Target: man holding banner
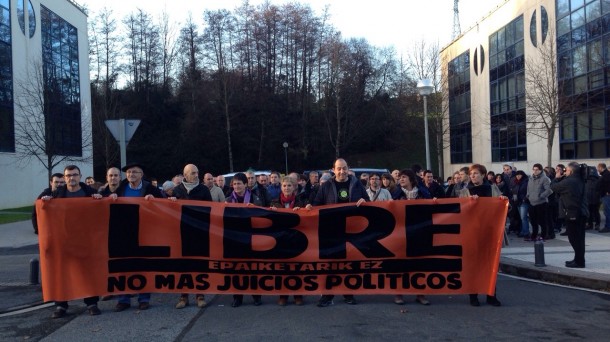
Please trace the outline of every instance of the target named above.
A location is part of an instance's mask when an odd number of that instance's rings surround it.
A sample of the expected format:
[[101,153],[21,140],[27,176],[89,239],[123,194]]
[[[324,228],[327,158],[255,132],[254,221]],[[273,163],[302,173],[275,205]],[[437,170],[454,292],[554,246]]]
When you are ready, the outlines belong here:
[[[48,195],[40,198],[44,201],[48,201],[54,198],[92,197],[96,199],[102,198],[102,196],[96,193],[96,190],[81,182],[80,183],[81,175],[80,169],[75,165],[69,165],[65,167],[64,172],[65,186],[58,187],[50,196]],[[98,296],[94,296],[84,298],[84,302],[87,306],[88,311],[90,315],[99,315],[101,312],[97,305],[99,298]],[[61,318],[66,315],[68,307],[68,301],[55,301],[56,309],[52,315],[52,319]]]
[[[110,196],[114,198],[118,197],[144,197],[145,199],[156,198],[162,198],[160,190],[147,181],[143,180],[144,172],[144,167],[138,163],[131,163],[122,168],[122,171],[126,173],[127,178],[123,181],[121,183],[115,194]],[[131,295],[118,295],[118,302],[115,308],[115,312],[120,312],[125,310],[131,306]],[[150,293],[138,293],[139,310],[148,310],[151,296]]]
[[[349,170],[347,162],[344,159],[340,158],[335,161],[333,168],[335,177],[321,185],[319,190],[313,202],[315,206],[330,204],[355,202],[357,207],[365,201],[371,201],[362,183],[355,177],[348,174]],[[332,304],[334,295],[322,295],[317,304],[318,307],[326,307]],[[344,302],[351,305],[358,304],[353,295],[344,295]],[[305,207],[311,209],[313,205],[309,204]]]

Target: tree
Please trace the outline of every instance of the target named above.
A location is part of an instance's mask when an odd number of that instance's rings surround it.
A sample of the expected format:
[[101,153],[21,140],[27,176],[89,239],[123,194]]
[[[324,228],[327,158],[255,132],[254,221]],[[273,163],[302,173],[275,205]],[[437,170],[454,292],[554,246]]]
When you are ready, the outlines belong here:
[[[546,140],[547,154],[547,165],[551,167],[553,145],[559,122],[571,111],[577,100],[575,96],[568,96],[571,91],[569,87],[561,85],[558,81],[558,68],[554,34],[550,30],[547,38],[526,60],[524,78],[525,82],[526,120],[526,132],[545,140]],[[566,67],[571,69],[571,65]]]
[[[58,165],[65,162],[89,162],[91,158],[91,136],[89,128],[91,122],[81,119],[80,132],[71,132],[67,134],[81,133],[82,140],[77,142],[83,146],[80,155],[62,155],[58,146],[65,144],[65,137],[62,131],[62,120],[54,117],[55,111],[52,104],[61,101],[68,103],[69,99],[63,97],[58,85],[62,81],[53,78],[43,71],[43,64],[40,59],[30,63],[25,75],[16,81],[15,106],[20,114],[15,117],[15,152],[14,157],[19,165],[25,165],[35,160],[41,163],[47,171],[49,180],[53,172],[54,168]],[[80,106],[78,115],[82,118],[87,117],[79,114],[88,110],[79,103],[68,104]]]
[[119,38],[116,21],[111,10],[105,7],[96,16],[90,23],[90,52],[92,68],[97,71],[92,81],[92,127],[93,133],[96,137],[93,148],[96,152],[94,156],[94,164],[102,164],[104,172],[110,166],[115,164],[119,157],[118,149],[113,148],[115,143],[113,138],[105,125],[105,120],[117,118],[117,109],[116,88],[120,70],[118,60],[120,51]]
[[217,68],[217,72],[219,95],[219,101],[222,107],[223,113],[226,123],[226,127],[227,143],[229,159],[229,168],[232,173],[234,169],[233,152],[231,136],[231,121],[232,113],[230,109],[230,103],[233,91],[234,79],[233,71],[234,61],[233,50],[235,19],[233,15],[227,10],[220,10],[216,11],[205,11],[204,18],[208,26],[204,32],[204,45],[208,53],[206,56],[212,65]]
[[[443,101],[443,93],[439,91],[442,87],[442,83],[445,79],[441,74],[440,46],[438,42],[429,43],[422,39],[414,44],[407,58],[409,68],[415,83],[418,80],[429,79],[432,81],[434,88],[433,94],[429,95],[427,100],[428,108],[428,119],[431,136],[434,137],[434,146],[430,146],[436,150],[439,173],[439,176],[443,177],[442,173],[444,164],[443,157],[443,152],[449,145],[445,139],[448,135],[449,126],[447,120],[444,119],[445,108],[443,108],[443,103],[448,104],[448,101]],[[412,88],[413,92],[416,89]]]

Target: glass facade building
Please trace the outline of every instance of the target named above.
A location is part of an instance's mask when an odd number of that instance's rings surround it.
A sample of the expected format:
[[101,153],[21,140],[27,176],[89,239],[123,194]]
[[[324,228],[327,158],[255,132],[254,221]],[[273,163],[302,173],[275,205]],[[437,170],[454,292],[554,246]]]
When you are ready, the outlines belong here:
[[527,160],[527,152],[525,98],[525,87],[524,70],[525,66],[524,47],[524,28],[523,15],[519,17],[489,36],[490,117],[492,162]]
[[468,50],[458,56],[449,62],[447,75],[448,79],[449,94],[448,98],[449,104],[449,115],[451,163],[468,163],[472,162],[472,138],[471,115],[471,94],[470,71],[470,51]]
[[610,0],[556,0],[556,17],[558,76],[559,82],[568,100],[565,104],[569,113],[561,118],[559,130],[560,159],[610,158],[610,132],[608,122],[610,115],[610,27]]
[[0,152],[15,152],[15,145],[13,93],[13,78],[12,55],[11,20],[10,11],[10,0],[0,0]]
[[44,89],[44,95],[45,103],[44,108],[47,130],[47,149],[58,155],[80,156],[82,151],[81,112],[78,43],[77,29],[59,16],[41,5],[41,24]]

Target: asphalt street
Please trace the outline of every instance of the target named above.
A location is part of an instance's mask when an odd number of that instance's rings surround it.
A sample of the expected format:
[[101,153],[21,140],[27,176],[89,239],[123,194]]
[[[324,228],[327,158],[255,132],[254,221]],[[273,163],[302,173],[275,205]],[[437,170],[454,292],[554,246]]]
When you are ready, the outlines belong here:
[[144,312],[133,308],[121,313],[112,312],[115,301],[101,302],[102,316],[88,316],[81,301],[71,301],[70,315],[64,319],[50,320],[51,307],[0,318],[0,340],[5,341],[276,341],[309,341],[332,340],[345,341],[430,340],[463,341],[492,340],[497,341],[570,340],[605,341],[610,333],[610,295],[532,282],[500,275],[498,283],[498,296],[504,305],[498,308],[483,304],[479,307],[470,307],[467,296],[428,296],[433,305],[423,306],[415,303],[412,296],[406,296],[407,304],[403,306],[394,305],[391,296],[359,296],[360,304],[353,306],[342,303],[340,296],[336,297],[335,305],[325,308],[315,307],[316,297],[306,297],[306,305],[302,307],[291,305],[280,307],[275,304],[278,297],[265,296],[263,306],[255,307],[247,296],[243,307],[230,308],[231,296],[208,296],[210,303],[207,308],[199,309],[192,305],[182,310],[173,309],[177,295],[153,295],[152,307]]

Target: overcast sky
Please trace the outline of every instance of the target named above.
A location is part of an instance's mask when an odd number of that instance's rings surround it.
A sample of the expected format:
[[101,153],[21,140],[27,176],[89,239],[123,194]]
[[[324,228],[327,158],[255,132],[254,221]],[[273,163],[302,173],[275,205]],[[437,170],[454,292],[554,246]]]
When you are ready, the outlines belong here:
[[[408,51],[412,42],[421,40],[438,41],[441,46],[445,46],[450,42],[453,29],[453,0],[303,0],[295,2],[308,3],[319,16],[325,5],[330,5],[331,21],[334,27],[341,31],[344,38],[365,38],[373,45],[379,47],[394,46],[399,53]],[[156,16],[165,7],[173,20],[178,23],[183,23],[190,11],[195,19],[202,17],[203,11],[207,9],[213,10],[223,8],[232,10],[241,5],[243,0],[84,0],[73,0],[89,9],[91,19],[104,6],[110,7],[119,18],[140,8]],[[472,26],[504,0],[460,0],[459,7],[462,32]],[[278,5],[296,1],[278,0],[269,1]],[[252,5],[263,4],[264,0],[249,0]],[[201,19],[195,21],[201,23]]]

